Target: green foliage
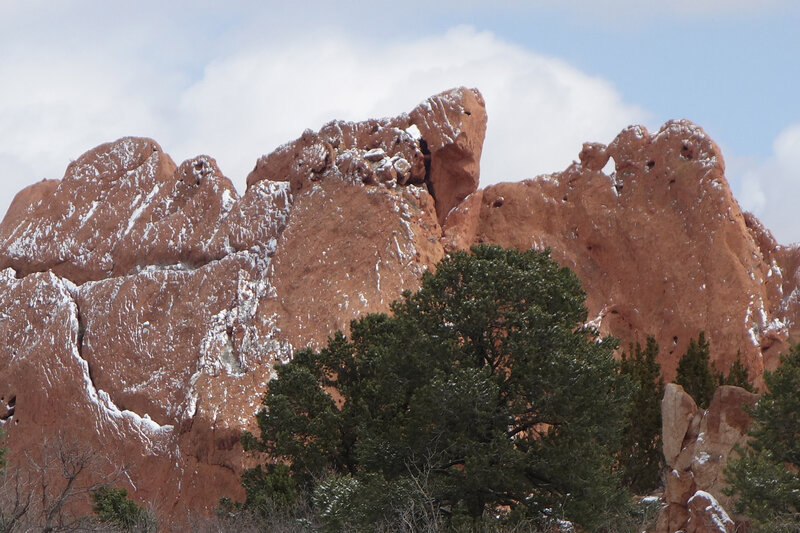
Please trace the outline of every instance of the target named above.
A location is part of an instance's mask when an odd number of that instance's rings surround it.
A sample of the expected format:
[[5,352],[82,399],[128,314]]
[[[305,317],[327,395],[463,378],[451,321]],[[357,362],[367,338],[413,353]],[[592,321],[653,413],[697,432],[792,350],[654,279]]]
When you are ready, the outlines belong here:
[[699,407],[703,409],[707,408],[714,394],[717,384],[722,380],[721,375],[711,366],[709,357],[710,353],[710,346],[705,337],[705,333],[701,331],[696,342],[692,338],[686,353],[680,359],[675,382],[683,387],[686,392],[691,395]]
[[663,456],[661,448],[661,400],[664,394],[664,383],[660,373],[660,365],[656,360],[659,348],[654,337],[648,335],[644,350],[639,343],[631,344],[627,353],[623,352],[620,365],[621,372],[628,377],[636,387],[631,398],[631,409],[627,417],[619,457],[623,482],[637,494],[647,493],[657,488],[660,482],[660,474],[663,467]]
[[281,507],[288,506],[295,501],[298,495],[297,485],[292,477],[288,466],[281,464],[269,465],[263,470],[260,465],[255,468],[246,470],[242,477],[242,485],[246,489],[247,499],[244,507],[258,512],[263,516],[268,515],[276,506]]
[[748,368],[741,362],[741,354],[737,352],[737,358],[731,367],[727,376],[721,380],[720,385],[731,385],[740,387],[750,392],[756,392],[750,378]]
[[[478,246],[469,253],[457,252],[437,265],[436,274],[424,274],[421,289],[392,304],[392,315],[372,314],[352,322],[350,339],[338,332],[321,351],[299,350],[291,362],[277,367],[257,419],[261,435],[244,434],[243,445],[287,462],[298,493],[311,494],[321,516],[331,529],[355,529],[380,517],[399,517],[396,501],[415,501],[417,512],[405,517],[411,523],[443,516],[453,525],[459,521],[569,519],[591,530],[627,506],[628,499],[613,468],[632,388],[628,378],[620,374],[611,352],[617,347],[613,338],[598,339],[596,331],[580,326],[586,321],[585,297],[575,274],[551,261],[547,252],[505,250],[496,246]],[[274,465],[244,474],[249,501],[257,501],[259,491],[275,494],[275,482],[255,483],[278,468]]]
[[110,526],[122,531],[155,531],[154,521],[144,509],[127,497],[127,489],[104,486],[92,491],[93,511],[104,525]]
[[797,531],[800,526],[800,425],[800,344],[781,357],[781,365],[773,372],[765,372],[764,379],[767,389],[750,412],[754,420],[748,449],[740,450],[740,458],[730,462],[726,472],[731,487],[730,493],[739,496],[736,512],[744,513],[755,520],[759,531]]
[[701,331],[696,342],[692,339],[686,353],[680,359],[675,382],[683,387],[685,391],[693,397],[698,406],[703,409],[708,408],[717,386],[722,385],[732,385],[740,387],[754,393],[754,387],[750,379],[748,368],[741,362],[741,354],[737,352],[737,358],[731,367],[727,376],[717,370],[715,365],[710,362],[710,346],[705,337],[705,333]]

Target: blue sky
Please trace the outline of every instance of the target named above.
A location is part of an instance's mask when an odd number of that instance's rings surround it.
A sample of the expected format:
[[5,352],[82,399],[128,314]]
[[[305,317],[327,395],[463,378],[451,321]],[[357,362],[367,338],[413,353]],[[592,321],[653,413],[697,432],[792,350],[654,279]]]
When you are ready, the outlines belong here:
[[790,0],[683,0],[659,1],[609,0],[602,3],[583,0],[494,1],[322,2],[191,1],[118,3],[89,0],[0,0],[0,208],[3,212],[17,190],[42,178],[60,178],[69,161],[99,143],[130,134],[154,137],[177,162],[200,153],[211,154],[240,190],[258,156],[333,118],[358,119],[407,111],[427,96],[456,85],[478,86],[486,96],[489,120],[481,183],[522,179],[563,169],[576,157],[583,141],[609,142],[626,125],[639,122],[653,131],[670,118],[687,118],[702,126],[723,149],[730,183],[741,206],[759,216],[782,243],[800,241],[800,224],[794,223],[795,199],[800,197],[800,173],[794,161],[800,150],[800,36],[800,3]]

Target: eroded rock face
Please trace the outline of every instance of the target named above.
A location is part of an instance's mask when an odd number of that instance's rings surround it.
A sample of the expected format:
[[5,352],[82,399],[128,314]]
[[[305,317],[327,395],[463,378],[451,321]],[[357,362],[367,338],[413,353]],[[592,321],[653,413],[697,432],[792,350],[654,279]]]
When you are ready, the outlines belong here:
[[259,159],[254,169],[247,178],[248,188],[264,178],[289,181],[293,194],[303,190],[315,182],[332,178],[357,183],[388,186],[425,183],[436,200],[436,211],[440,223],[452,209],[477,188],[479,180],[479,165],[485,133],[487,117],[483,97],[476,89],[457,88],[429,98],[408,115],[359,123],[335,121],[326,125],[317,133],[307,129],[300,138]]
[[117,406],[106,393],[95,386],[89,365],[82,355],[79,309],[72,295],[76,286],[50,273],[35,273],[18,280],[11,269],[0,271],[0,290],[3,295],[3,309],[0,324],[0,369],[0,401],[13,407],[4,419],[11,468],[24,468],[33,461],[41,463],[42,445],[55,442],[78,445],[80,450],[96,450],[104,459],[91,475],[102,476],[125,463],[136,484],[135,499],[152,502],[163,516],[185,516],[190,502],[206,501],[214,493],[237,492],[241,491],[229,470],[183,453],[177,445],[178,436],[173,425],[160,425],[148,417]]
[[[718,369],[727,372],[739,353],[754,377],[777,364],[776,354],[787,348],[787,339],[797,321],[796,280],[787,281],[796,271],[796,253],[780,247],[752,216],[744,216],[729,190],[719,149],[699,127],[687,121],[672,121],[653,134],[638,126],[625,129],[608,147],[595,142],[584,145],[578,161],[564,171],[518,183],[497,184],[475,193],[451,212],[444,224],[445,249],[466,248],[470,243],[486,242],[521,248],[551,248],[553,258],[576,271],[587,291],[587,305],[593,326],[622,339],[624,345],[654,334],[661,349],[659,360],[667,381],[674,378],[679,358],[702,329],[711,342],[711,357]],[[611,157],[616,171],[606,175],[602,170]]]
[[[523,249],[551,247],[554,258],[575,270],[583,282],[593,325],[628,342],[654,333],[662,348],[661,363],[669,381],[690,338],[705,329],[718,368],[726,371],[739,349],[754,377],[770,366],[796,327],[800,304],[800,249],[780,247],[755,218],[742,214],[728,189],[718,148],[697,126],[684,121],[670,122],[653,136],[640,127],[627,128],[611,144],[585,143],[577,162],[561,173],[476,190],[486,116],[483,99],[476,90],[460,88],[430,98],[407,115],[358,123],[334,121],[259,159],[241,197],[208,155],[176,165],[152,139],[127,138],[95,148],[70,165],[62,181],[44,181],[19,193],[0,227],[0,409],[13,456],[73,427],[88,446],[115,451],[129,466],[131,496],[144,503],[155,499],[166,520],[185,518],[187,511],[212,511],[220,496],[241,497],[238,476],[244,465],[238,435],[249,427],[276,363],[288,360],[297,348],[322,346],[330,334],[367,312],[385,312],[404,289],[416,290],[421,276],[449,251],[485,241]],[[701,523],[701,511],[713,506],[697,493],[704,490],[724,507],[727,503],[719,491],[719,469],[747,425],[735,403],[753,399],[722,387],[704,415],[679,388],[668,386],[665,401],[665,453],[676,474],[668,480],[669,528]],[[609,176],[602,171],[611,157],[617,170]]]
[[437,212],[440,222],[445,220],[447,214],[478,187],[480,159],[485,134],[487,118],[484,101],[479,91],[462,89],[447,92],[430,98],[412,111],[410,115],[412,122],[418,129],[430,155],[430,172],[429,179],[433,194],[437,201]]
[[95,148],[70,164],[63,179],[54,188],[47,182],[48,193],[32,196],[24,191],[15,201],[15,215],[0,225],[0,266],[13,268],[22,274],[49,270],[76,283],[126,274],[141,266],[155,264],[202,263],[212,256],[222,256],[219,252],[207,251],[205,245],[221,219],[231,208],[237,195],[230,181],[222,176],[213,159],[204,156],[185,162],[179,169],[153,140],[138,138],[125,138]]
[[[408,116],[361,123],[333,122],[260,160],[241,198],[210,157],[200,156],[177,165],[150,139],[127,138],[95,148],[70,165],[63,180],[38,183],[19,194],[0,228],[0,259],[4,305],[0,320],[2,342],[0,388],[9,443],[14,450],[25,450],[43,439],[59,439],[64,426],[72,427],[87,447],[115,451],[128,466],[131,496],[142,502],[157,498],[158,509],[168,520],[185,518],[188,509],[212,511],[221,496],[241,497],[238,477],[245,461],[238,441],[242,430],[254,426],[254,416],[276,363],[288,360],[296,348],[322,345],[330,334],[366,312],[385,312],[404,289],[415,289],[423,272],[443,257],[436,203],[426,187],[432,179],[426,141]],[[424,121],[437,151],[448,150],[448,140],[433,136],[446,120],[451,143],[461,143],[459,158],[478,161],[482,137],[469,149],[454,113],[483,104],[476,92],[460,89],[433,98],[442,105],[415,116]],[[460,173],[466,185],[451,180],[454,190],[475,190],[478,175]],[[447,197],[447,185],[437,187]]]

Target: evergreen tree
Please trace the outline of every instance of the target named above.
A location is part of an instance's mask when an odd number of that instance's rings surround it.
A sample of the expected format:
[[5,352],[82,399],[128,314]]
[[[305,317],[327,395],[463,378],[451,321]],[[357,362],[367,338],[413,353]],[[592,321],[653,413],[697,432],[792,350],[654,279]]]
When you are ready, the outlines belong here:
[[756,531],[800,531],[800,345],[796,345],[789,354],[781,355],[781,365],[773,372],[764,372],[764,381],[767,389],[750,412],[753,418],[749,447],[745,450],[740,450],[740,458],[729,462],[726,474],[731,487],[729,493],[739,496],[736,511],[747,515],[756,521]]
[[710,346],[705,337],[705,333],[700,331],[697,342],[692,338],[686,353],[680,359],[675,382],[683,387],[686,392],[691,395],[699,407],[703,409],[707,408],[714,394],[717,385],[721,380],[720,374],[710,366]]
[[93,511],[103,525],[122,531],[155,531],[155,524],[153,518],[141,507],[132,500],[127,498],[127,489],[104,486],[92,491]]
[[396,510],[397,501],[419,502],[411,522],[422,516],[448,516],[452,525],[465,518],[474,525],[503,514],[507,520],[571,520],[590,530],[610,521],[613,514],[628,508],[628,499],[613,469],[632,386],[611,355],[616,346],[614,339],[598,339],[596,331],[582,326],[586,319],[585,297],[575,274],[551,261],[547,252],[506,250],[496,246],[477,246],[470,253],[456,252],[438,264],[435,274],[425,273],[420,290],[391,305],[392,315],[372,314],[352,322],[350,339],[338,332],[321,351],[299,350],[291,362],[277,367],[257,419],[261,435],[244,434],[245,449],[262,451],[289,464],[293,483],[286,483],[277,463],[266,464],[259,474],[245,474],[248,500],[262,498],[278,486],[283,495],[295,490],[312,494],[319,514],[333,530],[371,528]]
[[721,381],[720,385],[731,385],[740,387],[750,392],[754,392],[754,387],[750,379],[748,368],[742,363],[740,351],[739,353],[738,351],[736,360],[731,367],[727,376],[723,379]]
[[623,351],[621,361],[621,372],[629,377],[636,387],[632,396],[631,407],[626,422],[619,459],[624,483],[639,495],[653,490],[658,487],[663,466],[663,456],[661,448],[661,400],[664,394],[664,383],[660,373],[660,365],[656,360],[659,348],[654,336],[648,336],[643,350],[639,342],[630,345],[628,353]]

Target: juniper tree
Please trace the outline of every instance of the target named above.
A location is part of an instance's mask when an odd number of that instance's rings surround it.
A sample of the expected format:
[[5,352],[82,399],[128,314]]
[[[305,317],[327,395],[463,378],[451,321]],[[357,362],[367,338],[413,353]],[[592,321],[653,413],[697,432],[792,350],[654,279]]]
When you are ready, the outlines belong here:
[[143,508],[128,497],[126,489],[108,486],[100,486],[90,494],[93,504],[92,510],[102,525],[121,531],[135,531],[148,532],[156,530],[154,518]]
[[677,376],[675,382],[683,387],[686,392],[691,395],[699,407],[703,409],[707,408],[714,394],[717,384],[721,381],[721,377],[711,365],[710,360],[710,346],[703,331],[701,331],[696,342],[692,338],[686,352],[681,358],[677,370]]
[[[332,527],[358,529],[358,522],[371,524],[393,512],[392,501],[418,499],[428,509],[457,521],[462,516],[474,522],[501,515],[507,520],[564,518],[591,530],[627,504],[627,494],[620,486],[614,463],[631,391],[629,379],[620,374],[612,355],[616,342],[583,325],[586,320],[585,296],[574,273],[553,263],[548,252],[505,250],[496,246],[477,246],[470,253],[456,252],[438,264],[434,273],[425,273],[419,290],[392,304],[390,314],[371,314],[351,322],[349,338],[337,332],[320,351],[300,350],[290,363],[278,366],[257,417],[260,435],[244,434],[245,449],[262,451],[273,460],[245,475],[248,501],[263,500],[270,487],[281,487],[282,494],[313,493],[320,513],[330,514]],[[292,484],[252,481],[282,474],[281,464],[289,465]],[[421,472],[426,480],[424,492],[418,489]]]
[[800,442],[800,345],[796,345],[786,354],[781,356],[781,364],[775,371],[763,373],[766,389],[755,406],[749,410],[753,420],[748,448],[740,451],[740,457],[729,462],[726,473],[730,488],[729,493],[737,496],[736,512],[743,513],[755,520],[756,531],[800,531]]
[[741,353],[738,351],[736,361],[734,362],[729,370],[728,375],[721,380],[720,385],[731,385],[740,387],[750,392],[754,392],[754,387],[750,379],[748,368],[741,362]]
[[658,487],[663,463],[663,456],[661,448],[661,400],[664,394],[664,383],[660,373],[660,365],[656,360],[659,349],[654,336],[648,336],[643,350],[639,342],[630,344],[628,352],[623,352],[621,358],[621,372],[629,377],[635,387],[631,400],[631,409],[627,417],[619,457],[623,482],[635,492],[641,495]]

